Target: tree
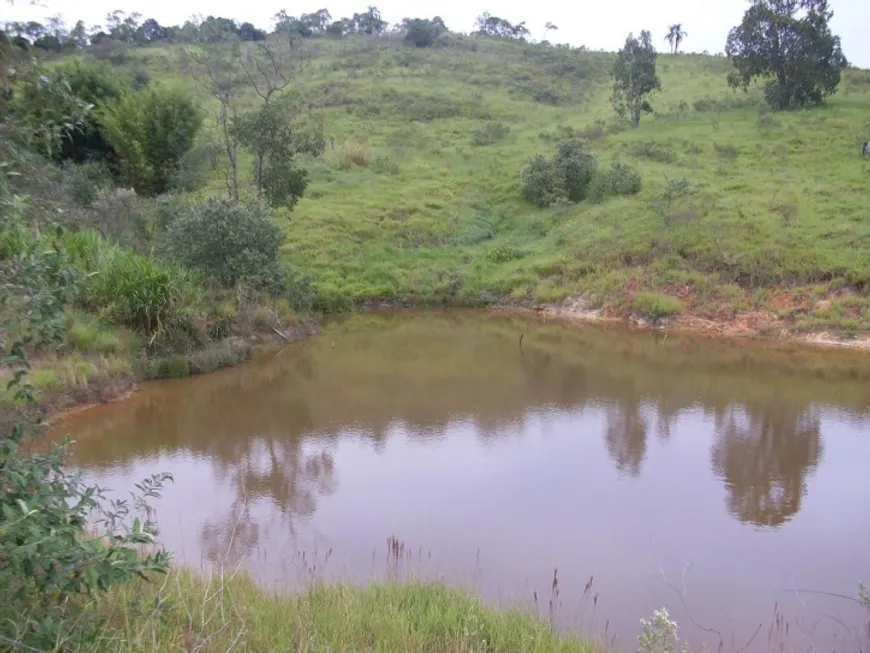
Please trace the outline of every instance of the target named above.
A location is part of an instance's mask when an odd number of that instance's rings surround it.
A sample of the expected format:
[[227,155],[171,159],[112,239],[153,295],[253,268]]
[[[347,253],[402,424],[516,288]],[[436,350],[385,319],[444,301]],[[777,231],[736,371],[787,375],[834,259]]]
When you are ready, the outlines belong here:
[[72,46],[79,49],[86,47],[88,43],[88,35],[86,26],[83,20],[78,20],[70,32],[68,38],[68,43]]
[[768,105],[781,110],[809,104],[821,104],[827,96],[835,92],[847,62],[841,50],[840,39],[830,31],[829,22],[834,13],[828,7],[827,0],[757,0],[745,13],[741,24],[733,28],[729,34],[725,51],[735,69],[728,76],[729,86],[746,89],[755,78],[766,79],[764,90]]
[[617,115],[621,117],[629,116],[634,127],[639,126],[641,113],[651,113],[652,109],[646,97],[661,87],[656,72],[656,52],[652,44],[650,32],[643,30],[638,40],[630,33],[624,46],[619,52],[613,66],[612,75],[614,81],[612,102]]
[[136,41],[144,44],[167,40],[167,30],[162,26],[153,18],[149,18],[143,22],[137,31]]
[[369,35],[375,35],[383,33],[386,29],[388,25],[386,21],[382,20],[379,9],[375,6],[369,6],[365,12],[361,14],[355,14],[354,19],[359,27],[357,30]]
[[669,26],[669,30],[665,40],[669,42],[672,54],[677,54],[682,41],[689,35],[682,28],[682,24],[678,23]]
[[345,31],[345,27],[346,23],[340,20],[336,20],[329,25],[326,30],[326,34],[334,38],[338,38],[342,37]]
[[141,14],[134,12],[129,15],[119,9],[107,15],[106,20],[109,35],[112,39],[127,43],[134,43],[136,40],[136,35],[139,29],[139,22]]
[[324,141],[320,124],[308,124],[297,118],[298,111],[286,97],[276,101],[263,103],[259,109],[245,113],[233,119],[230,134],[255,156],[254,178],[258,193],[264,194],[270,205],[293,207],[303,194],[307,184],[307,172],[295,165],[294,158],[299,154],[319,155],[323,151]]
[[422,48],[432,46],[440,35],[447,31],[443,22],[440,18],[432,19],[423,19],[417,18],[413,19],[405,18],[402,22],[402,29],[404,32],[404,42],[409,45]]
[[237,156],[238,144],[230,130],[231,123],[237,114],[239,96],[244,86],[244,76],[237,63],[242,54],[239,40],[232,35],[210,32],[216,26],[203,24],[199,27],[204,28],[205,36],[200,47],[188,49],[183,52],[183,64],[191,78],[205,89],[217,102],[216,122],[222,147],[226,156],[227,165],[225,177],[226,185],[231,198],[237,200],[239,195],[238,160]]
[[134,189],[141,194],[157,195],[167,192],[182,158],[192,147],[197,133],[202,123],[202,116],[189,95],[182,91],[162,88],[150,88],[128,95],[97,112],[108,140],[120,156],[123,169]]
[[264,30],[256,28],[251,22],[244,22],[239,28],[239,36],[242,41],[258,42],[265,41],[267,36]]
[[313,13],[302,15],[299,20],[305,27],[313,33],[324,33],[332,21],[332,17],[330,13],[327,9],[323,8]]
[[548,33],[552,31],[558,31],[558,27],[552,22],[548,21],[545,25],[544,30],[544,35],[542,40],[546,41]]
[[123,84],[110,65],[102,62],[86,62],[77,59],[55,68],[54,73],[57,80],[66,83],[74,96],[94,107],[97,111],[92,110],[75,129],[67,130],[56,155],[59,160],[71,160],[76,163],[99,160],[114,162],[116,158],[114,148],[108,143],[99,120],[99,108],[121,98],[123,91]]
[[[208,38],[202,47],[187,51],[186,58],[189,74],[219,102],[217,121],[220,136],[227,158],[227,185],[231,199],[239,199],[238,154],[240,129],[233,127],[239,119],[239,98],[245,87],[251,88],[264,104],[269,104],[273,97],[281,94],[290,83],[298,70],[308,62],[292,48],[282,47],[271,42],[261,42],[250,48],[243,48],[237,36],[224,34],[218,38]],[[259,190],[263,190],[265,154],[258,147],[254,178]],[[210,30],[215,28],[204,23],[203,28]],[[291,40],[293,34],[283,31]],[[283,18],[276,17],[281,26]]]
[[529,31],[526,27],[524,21],[515,25],[504,19],[492,15],[487,12],[485,12],[476,18],[475,24],[476,28],[475,34],[481,36],[497,37],[502,38],[520,39],[528,36]]

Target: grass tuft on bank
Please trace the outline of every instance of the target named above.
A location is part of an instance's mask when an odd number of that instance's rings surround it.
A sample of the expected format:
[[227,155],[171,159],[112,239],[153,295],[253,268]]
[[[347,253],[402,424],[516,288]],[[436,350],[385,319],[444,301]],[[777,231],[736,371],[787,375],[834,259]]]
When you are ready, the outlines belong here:
[[484,606],[474,595],[433,583],[375,584],[360,588],[343,585],[315,584],[299,595],[278,595],[259,588],[248,577],[240,576],[224,582],[217,576],[205,577],[184,572],[171,574],[162,585],[142,583],[117,587],[90,611],[91,616],[106,623],[90,648],[77,649],[95,652],[132,653],[181,651],[221,652],[225,651],[318,653],[328,651],[364,651],[384,653],[467,653],[483,651],[490,653],[590,653],[599,649],[593,644],[571,636],[561,637],[545,622],[519,610],[501,611]]

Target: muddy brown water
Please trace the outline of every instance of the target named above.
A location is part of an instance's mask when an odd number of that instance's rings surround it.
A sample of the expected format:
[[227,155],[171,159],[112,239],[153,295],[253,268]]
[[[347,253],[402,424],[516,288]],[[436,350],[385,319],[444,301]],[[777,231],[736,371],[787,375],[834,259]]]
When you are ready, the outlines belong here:
[[639,619],[666,606],[688,640],[717,647],[721,632],[725,650],[769,650],[784,641],[788,650],[868,650],[870,613],[836,594],[855,597],[858,580],[870,578],[870,356],[855,353],[575,327],[463,311],[356,316],[328,326],[320,336],[265,355],[249,365],[198,378],[146,385],[129,400],[72,415],[56,428],[75,437],[77,462],[92,479],[121,492],[151,472],[170,471],[176,480],[155,504],[163,542],[179,560],[190,565],[240,564],[266,585],[293,590],[312,576],[357,583],[391,574],[436,578],[478,591],[489,601],[536,610],[559,625],[607,640],[616,649],[634,651]]

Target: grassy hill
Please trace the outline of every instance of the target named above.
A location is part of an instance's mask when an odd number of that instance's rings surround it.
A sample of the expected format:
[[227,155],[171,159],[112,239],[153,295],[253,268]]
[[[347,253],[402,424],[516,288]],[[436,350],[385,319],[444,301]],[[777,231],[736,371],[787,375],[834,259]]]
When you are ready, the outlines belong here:
[[[312,42],[312,62],[293,85],[293,91],[323,116],[326,136],[335,142],[320,159],[308,163],[311,182],[306,196],[286,219],[286,256],[293,264],[316,275],[324,307],[383,300],[427,304],[478,304],[496,301],[551,302],[576,294],[615,313],[631,308],[634,293],[645,290],[676,296],[683,308],[700,315],[723,318],[762,308],[784,317],[794,313],[803,328],[861,329],[870,325],[870,161],[862,160],[856,138],[870,138],[870,70],[847,69],[838,93],[824,107],[785,113],[768,113],[758,91],[734,92],[726,85],[727,60],[709,55],[659,55],[658,68],[663,90],[651,100],[656,114],[645,118],[638,129],[626,129],[616,121],[609,101],[612,55],[492,39],[455,38],[447,48],[415,49],[396,41],[360,37]],[[577,134],[588,137],[603,166],[619,159],[639,169],[644,189],[634,197],[540,209],[523,199],[519,192],[521,171],[535,153],[551,154],[560,139]],[[196,85],[180,73],[172,48],[134,51],[156,82]]]

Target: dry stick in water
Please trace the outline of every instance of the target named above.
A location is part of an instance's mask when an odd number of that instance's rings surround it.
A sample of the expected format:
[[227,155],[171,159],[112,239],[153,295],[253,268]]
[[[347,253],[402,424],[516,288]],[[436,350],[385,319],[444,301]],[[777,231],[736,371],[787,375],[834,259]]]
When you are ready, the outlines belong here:
[[[668,579],[663,568],[660,568],[660,572],[664,581],[671,589],[677,593],[684,609],[691,622],[699,629],[711,633],[716,634],[719,640],[718,653],[724,653],[724,639],[722,633],[715,629],[703,626],[697,622],[690,612],[684,597],[684,593],[672,583]],[[741,653],[749,647],[762,628],[761,622],[755,631],[744,646],[734,653]],[[684,587],[685,585],[685,575],[691,563],[687,563],[684,567],[681,577]]]

